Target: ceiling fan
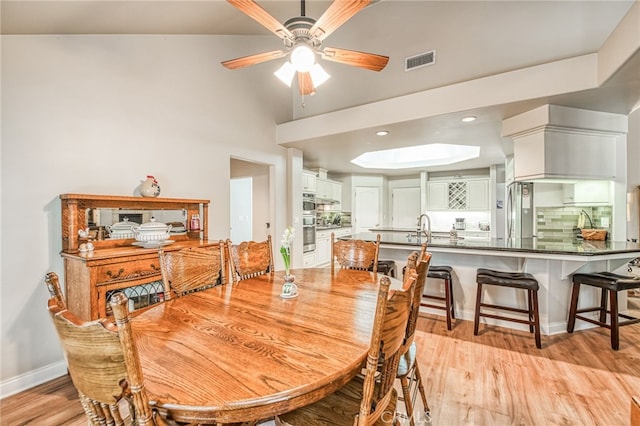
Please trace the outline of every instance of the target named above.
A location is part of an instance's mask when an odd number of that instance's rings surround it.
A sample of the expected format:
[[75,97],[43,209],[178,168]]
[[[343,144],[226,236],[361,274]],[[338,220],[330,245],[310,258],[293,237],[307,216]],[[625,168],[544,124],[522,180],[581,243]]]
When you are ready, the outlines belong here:
[[375,54],[330,47],[321,48],[323,40],[372,1],[370,0],[335,0],[318,20],[305,16],[305,1],[301,0],[301,16],[290,18],[283,25],[253,0],[226,0],[231,4],[282,39],[286,49],[261,53],[224,61],[222,65],[230,69],[236,69],[284,57],[289,55],[290,59],[274,74],[290,87],[294,76],[297,72],[300,95],[313,95],[316,88],[330,77],[315,60],[316,55],[327,60],[380,72],[388,64],[389,57]]

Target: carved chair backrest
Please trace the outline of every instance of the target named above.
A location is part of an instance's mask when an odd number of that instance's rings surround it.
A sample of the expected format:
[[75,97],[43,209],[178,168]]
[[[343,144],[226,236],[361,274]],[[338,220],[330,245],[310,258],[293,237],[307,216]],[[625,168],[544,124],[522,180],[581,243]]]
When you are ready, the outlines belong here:
[[[423,244],[423,248],[420,253],[414,252],[409,255],[407,262],[407,270],[415,269],[417,275],[415,289],[413,296],[411,309],[404,340],[402,353],[405,353],[410,347],[413,342],[419,314],[420,305],[424,288],[426,283],[428,272],[432,254],[425,251],[426,245]],[[405,284],[410,278],[408,273],[404,275]]]
[[[110,302],[117,326],[105,319],[84,322],[58,303],[58,298],[54,289],[48,302],[48,309],[61,343],[72,381],[79,394],[80,400],[91,425],[124,424],[119,404],[123,397],[129,402],[129,413],[137,425],[156,425],[165,424],[160,418],[155,419],[149,404],[144,385],[136,347],[132,338],[127,307],[128,300],[124,294],[118,293],[113,295]],[[51,273],[47,275],[47,285],[58,281]]]
[[333,273],[336,261],[340,267],[344,269],[351,269],[368,270],[372,267],[373,273],[377,272],[377,266],[380,240],[380,236],[378,233],[376,242],[371,242],[357,239],[343,240],[335,240],[335,236],[332,232],[331,237],[332,244],[331,249],[331,268]]
[[228,255],[225,242],[221,241],[216,245],[204,247],[192,247],[174,251],[159,251],[160,264],[165,292],[165,300],[169,300],[175,295],[179,297],[192,292],[227,283],[228,263]]
[[232,244],[230,240],[226,240],[230,251],[230,256],[231,272],[234,283],[243,280],[268,273],[273,274],[274,270],[273,261],[273,253],[271,236],[269,234],[266,240],[261,242],[249,241],[245,241],[238,244]]
[[63,296],[60,285],[58,276],[55,272],[50,272],[45,275],[45,283],[47,287],[53,301],[58,307],[62,309],[66,309],[66,303]]
[[378,296],[370,347],[366,364],[362,398],[359,414],[356,421],[356,425],[371,425],[376,423],[384,413],[391,398],[403,341],[408,320],[417,276],[414,270],[410,270],[405,281],[403,288],[390,290],[390,279],[384,275],[380,280]]

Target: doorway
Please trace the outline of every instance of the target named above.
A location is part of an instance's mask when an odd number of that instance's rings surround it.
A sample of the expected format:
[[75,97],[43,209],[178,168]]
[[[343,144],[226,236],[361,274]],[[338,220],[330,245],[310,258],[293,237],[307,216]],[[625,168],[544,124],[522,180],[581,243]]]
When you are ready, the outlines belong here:
[[273,211],[270,180],[271,165],[231,158],[230,164],[230,237],[232,242],[251,241],[264,241],[270,232],[271,217]]
[[230,199],[230,223],[231,227],[230,232],[230,237],[232,241],[248,241],[253,240],[253,177],[241,177],[239,178],[231,178]]

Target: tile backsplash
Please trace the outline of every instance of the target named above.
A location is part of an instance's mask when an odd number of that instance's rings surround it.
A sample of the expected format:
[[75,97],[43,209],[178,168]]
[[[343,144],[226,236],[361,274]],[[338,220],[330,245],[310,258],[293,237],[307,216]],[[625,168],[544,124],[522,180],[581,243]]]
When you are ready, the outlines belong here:
[[[577,226],[580,213],[583,209],[587,213],[593,222],[593,228],[606,229],[611,233],[612,206],[583,206],[581,207],[541,207],[536,209],[536,233],[538,240],[564,242],[570,242],[574,240],[575,236],[574,230]],[[590,227],[588,218],[585,227]]]

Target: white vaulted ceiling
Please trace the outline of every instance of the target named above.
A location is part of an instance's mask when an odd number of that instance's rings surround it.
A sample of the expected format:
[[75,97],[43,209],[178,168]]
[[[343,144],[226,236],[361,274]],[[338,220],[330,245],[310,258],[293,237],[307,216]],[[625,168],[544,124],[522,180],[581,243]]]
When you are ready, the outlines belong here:
[[[598,53],[629,12],[640,22],[640,5],[632,0],[578,1],[545,0],[541,1],[411,1],[379,0],[361,11],[327,38],[324,45],[387,55],[391,58],[387,67],[380,73],[328,62],[322,64],[332,76],[313,96],[300,99],[297,90],[282,86],[279,90],[291,92],[290,102],[273,112],[274,122],[289,122],[278,127],[278,143],[303,149],[306,165],[346,173],[371,173],[376,171],[360,169],[347,162],[365,150],[442,142],[475,144],[481,147],[481,159],[432,170],[446,170],[481,167],[501,162],[510,145],[499,136],[502,119],[546,103],[627,114],[640,103],[640,55],[637,50],[625,53],[629,59],[618,65],[610,77],[592,86],[585,79],[597,80],[597,76],[583,75],[570,76],[553,70],[549,64],[562,64],[569,59]],[[246,43],[238,43],[237,57],[264,51],[264,45],[282,48],[279,39],[225,1],[103,1],[89,0],[59,1],[1,0],[1,31],[3,36],[15,34],[195,34],[249,37]],[[258,89],[263,83],[267,94],[277,82],[272,74],[282,61],[275,60],[245,69],[229,71],[247,75]],[[300,13],[299,1],[263,1],[257,2],[281,22]],[[404,71],[404,57],[436,49],[436,64],[409,72]],[[331,2],[325,1],[306,1],[306,15],[317,19]],[[632,40],[625,45],[640,46],[640,26],[622,36]],[[479,116],[473,124],[465,125],[458,120],[469,113]],[[384,138],[375,138],[373,130],[381,126],[392,132]],[[232,58],[211,52],[218,62]],[[515,90],[504,82],[520,82]],[[538,66],[543,67],[539,73],[531,72]],[[607,68],[599,64],[593,72]],[[258,49],[251,40],[260,40]],[[601,54],[595,61],[607,59]]]

